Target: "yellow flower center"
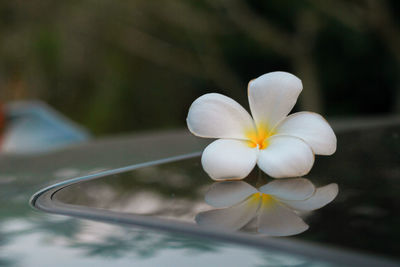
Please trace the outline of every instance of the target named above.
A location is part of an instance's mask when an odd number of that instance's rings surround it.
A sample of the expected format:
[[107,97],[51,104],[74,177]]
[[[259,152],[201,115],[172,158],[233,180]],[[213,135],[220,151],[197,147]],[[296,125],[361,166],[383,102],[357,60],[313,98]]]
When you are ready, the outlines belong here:
[[257,130],[252,130],[250,131],[245,135],[249,138],[248,145],[253,148],[257,147],[260,149],[264,149],[268,147],[268,138],[275,134],[274,133],[274,132],[269,129],[270,128],[262,125],[258,125]]
[[274,198],[271,195],[262,193],[260,192],[258,192],[251,195],[251,202],[254,203],[258,203],[260,200],[262,203],[263,204],[268,204]]

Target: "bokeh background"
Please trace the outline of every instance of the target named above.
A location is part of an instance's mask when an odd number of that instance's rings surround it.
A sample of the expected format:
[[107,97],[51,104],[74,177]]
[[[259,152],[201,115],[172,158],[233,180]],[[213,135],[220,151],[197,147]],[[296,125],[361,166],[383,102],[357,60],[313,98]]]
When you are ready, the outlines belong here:
[[296,109],[315,111],[331,118],[388,115],[400,112],[400,5],[400,1],[324,0],[292,1],[288,0],[250,1],[224,0],[177,0],[159,1],[139,0],[123,1],[101,0],[62,1],[42,0],[0,1],[0,102],[6,103],[17,100],[40,99],[87,128],[97,136],[142,130],[184,127],[187,110],[194,99],[207,92],[217,92],[230,96],[247,108],[247,84],[249,80],[267,72],[278,70],[289,71],[302,78],[304,89]]

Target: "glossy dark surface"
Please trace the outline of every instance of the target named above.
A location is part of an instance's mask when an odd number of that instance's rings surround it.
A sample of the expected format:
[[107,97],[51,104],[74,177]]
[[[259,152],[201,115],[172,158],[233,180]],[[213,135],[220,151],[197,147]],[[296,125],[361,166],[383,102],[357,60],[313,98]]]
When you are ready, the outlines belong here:
[[97,140],[49,153],[25,156],[19,155],[0,155],[0,266],[12,267],[39,266],[98,266],[137,266],[141,267],[164,266],[249,266],[331,266],[331,265],[274,250],[270,250],[197,237],[145,228],[114,224],[46,213],[36,210],[29,205],[30,197],[41,188],[76,177],[169,157],[201,150],[206,143],[190,135],[186,130],[139,134],[131,136],[122,136]]
[[[398,212],[400,208],[400,126],[370,128],[366,130],[350,131],[338,135],[339,148],[335,155],[330,157],[317,157],[314,169],[307,177],[315,184],[321,186],[334,182],[339,184],[339,195],[331,204],[319,210],[303,215],[311,229],[295,237],[302,240],[307,240],[394,257],[400,257],[400,231],[398,227],[400,223]],[[204,194],[213,182],[201,168],[199,157],[169,163],[146,167],[124,173],[104,177],[71,185],[59,190],[52,198],[63,203],[126,213],[131,213],[194,223],[194,218],[198,212],[211,209],[204,201]],[[254,185],[260,186],[271,178],[259,179],[260,172],[256,168],[246,180]]]
[[[147,266],[250,266],[327,266],[322,264],[310,264],[302,258],[290,257],[289,255],[241,245],[185,236],[136,227],[130,227],[41,212],[29,206],[29,200],[34,193],[47,186],[76,177],[98,172],[201,150],[210,140],[196,139],[185,130],[140,134],[101,139],[45,154],[24,156],[18,155],[0,155],[0,266]],[[351,162],[358,162],[362,155],[356,160],[342,151],[352,150],[352,146],[366,145],[360,135],[374,133],[375,129],[395,138],[399,127],[388,129],[389,125],[400,125],[400,120],[393,118],[382,118],[378,120],[357,120],[350,123],[345,121],[336,123],[332,126],[339,135],[337,154],[328,158],[318,157],[310,179],[314,182],[324,184],[329,181],[338,181],[341,187],[347,183],[336,180],[341,177],[358,177],[354,182],[363,181],[360,186],[367,186],[365,175],[373,175]],[[396,177],[393,153],[400,150],[392,144],[398,144],[397,139],[386,139],[393,154],[378,154],[388,149],[386,145],[379,150],[373,160],[377,160],[376,169],[385,170],[379,167],[389,162],[393,181],[398,181]],[[326,231],[328,236],[330,230],[349,232],[346,228],[348,223],[345,227],[327,223],[319,224],[309,221],[311,228],[305,236],[320,228]],[[363,214],[362,219],[378,225],[387,225],[386,216],[375,219]],[[343,236],[344,245],[358,242],[358,238],[368,238],[369,233],[364,233],[356,238]],[[338,206],[343,195],[340,191],[337,201],[318,211],[318,216],[323,215],[324,211]],[[396,238],[396,228],[387,229],[383,237],[378,237],[377,247],[390,232]],[[342,166],[335,165],[343,153],[349,161]],[[372,196],[387,199],[387,194],[374,189]],[[317,177],[313,172],[321,172],[326,169],[338,176],[334,177],[326,173]],[[350,147],[343,140],[343,130],[351,137]],[[370,153],[376,145],[372,143],[362,149]],[[354,205],[345,198],[341,205]],[[376,164],[370,160],[362,166],[373,166]],[[398,220],[398,214],[389,218],[389,222]],[[379,178],[371,182],[378,184],[383,180]],[[348,132],[357,129],[358,135]],[[294,240],[290,238],[288,244],[292,244]],[[384,206],[388,203],[383,201],[380,205]],[[359,199],[359,203],[364,203],[364,199]],[[317,243],[317,247],[326,247]],[[350,216],[345,211],[343,216]],[[398,191],[393,188],[392,192]]]
[[329,181],[336,181],[339,186],[339,195],[333,203],[315,213],[315,216],[311,216],[308,221],[311,226],[310,230],[304,233],[303,237],[310,240],[323,241],[332,244],[355,248],[399,258],[400,254],[400,218],[399,214],[400,206],[400,125],[390,127],[375,127],[367,128],[356,131],[351,131],[338,135],[338,150],[332,157],[318,157],[317,162],[308,177],[316,184],[324,184]]

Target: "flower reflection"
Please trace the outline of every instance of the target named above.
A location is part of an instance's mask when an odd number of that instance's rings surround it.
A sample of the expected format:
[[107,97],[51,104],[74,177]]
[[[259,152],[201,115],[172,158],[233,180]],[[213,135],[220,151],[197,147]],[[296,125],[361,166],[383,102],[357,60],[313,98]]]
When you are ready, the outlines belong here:
[[308,179],[302,178],[296,178],[294,179],[285,179],[275,180],[257,189],[245,182],[241,181],[228,181],[215,183],[206,194],[205,198],[206,202],[217,209],[207,211],[199,213],[196,217],[196,221],[199,225],[230,230],[239,230],[254,223],[258,232],[270,236],[286,236],[298,234],[308,229],[308,225],[299,217],[298,211],[311,211],[322,207],[331,202],[336,196],[338,192],[338,185],[334,183],[322,187],[316,188]]

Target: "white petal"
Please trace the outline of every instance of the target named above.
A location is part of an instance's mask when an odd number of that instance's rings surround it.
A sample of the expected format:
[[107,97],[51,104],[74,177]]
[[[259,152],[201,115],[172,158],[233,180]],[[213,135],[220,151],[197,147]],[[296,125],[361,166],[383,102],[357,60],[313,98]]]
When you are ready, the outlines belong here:
[[243,139],[247,140],[246,134],[254,129],[254,123],[250,115],[242,106],[232,99],[223,95],[215,93],[209,93],[211,94],[206,94],[200,97],[193,102],[189,110],[187,120],[187,124],[190,131],[197,136],[211,138],[224,138]]
[[325,185],[327,186],[317,188],[313,196],[305,200],[301,201],[282,201],[283,203],[296,210],[303,211],[309,211],[321,208],[329,203],[337,196],[338,192],[338,185],[334,183],[333,184]]
[[294,136],[298,137],[305,141],[313,150],[315,154],[325,155],[329,155],[333,154],[336,150],[336,144],[337,142],[336,137],[332,129],[326,120],[320,115],[315,113],[309,112],[299,112],[290,115],[280,123],[274,131],[278,134],[282,134]]
[[227,139],[220,139],[213,142],[206,147],[202,155],[201,161],[204,169],[211,178],[218,181],[225,180],[243,179],[249,174],[256,164],[257,158],[257,148],[253,148],[249,147],[248,142],[244,141]]
[[267,202],[263,202],[262,206],[260,208],[259,222],[259,226],[258,231],[262,233],[266,234],[270,236],[286,236],[298,234],[308,229],[308,225],[293,211],[282,205],[273,199],[269,199]]
[[244,226],[255,217],[257,212],[260,205],[260,201],[255,201],[253,197],[250,198],[234,206],[227,208],[221,209],[217,209],[199,213],[195,219],[198,225],[205,226],[215,228],[230,230],[238,230]]
[[269,144],[264,150],[260,150],[259,157],[257,164],[264,172],[273,177],[277,178],[302,176],[308,173],[312,168],[314,161],[314,155],[310,147],[305,142],[298,138],[289,136],[277,135],[279,136],[274,136],[268,139]]
[[263,127],[271,130],[276,124],[287,116],[295,104],[302,89],[302,83],[300,79],[290,73],[284,72],[272,72],[263,75],[249,82],[248,91],[249,102],[252,115],[256,123],[257,127]]
[[221,182],[217,182],[212,185],[210,189],[205,196],[205,201],[210,205],[218,208],[227,207],[234,205],[244,200],[253,194],[258,192],[257,189],[245,182],[241,181],[225,181]]
[[280,199],[289,200],[304,200],[310,197],[314,194],[315,190],[314,186],[308,179],[302,178],[298,178],[294,179],[285,179],[275,180],[259,188],[259,190],[263,193],[272,195]]

